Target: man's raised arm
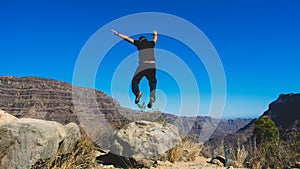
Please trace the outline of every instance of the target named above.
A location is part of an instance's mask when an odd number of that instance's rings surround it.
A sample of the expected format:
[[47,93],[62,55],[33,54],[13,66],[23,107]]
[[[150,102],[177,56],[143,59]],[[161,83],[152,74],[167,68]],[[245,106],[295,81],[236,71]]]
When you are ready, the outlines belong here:
[[112,29],[111,31],[115,34],[114,35],[118,36],[123,39],[133,44],[134,42],[135,41],[131,38],[125,35],[121,34],[118,32]]

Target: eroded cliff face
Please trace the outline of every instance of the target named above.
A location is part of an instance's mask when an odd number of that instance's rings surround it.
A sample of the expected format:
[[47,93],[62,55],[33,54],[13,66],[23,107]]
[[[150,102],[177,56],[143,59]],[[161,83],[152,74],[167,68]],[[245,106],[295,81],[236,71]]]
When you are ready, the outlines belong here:
[[298,137],[295,139],[300,139],[300,94],[295,94],[289,93],[291,94],[281,94],[278,99],[271,103],[268,110],[264,112],[263,116],[264,115],[270,116],[273,121],[278,128],[280,133],[280,137],[284,140],[292,139],[291,138],[292,134],[293,135]]
[[[279,130],[280,138],[285,141],[292,140],[298,143],[300,140],[300,94],[281,94],[275,101],[270,104],[268,109],[261,116],[270,116]],[[251,142],[253,137],[254,125],[254,120],[234,134],[230,134],[225,137],[221,137],[215,138],[210,140],[205,143],[205,147],[207,148],[206,152],[211,152],[217,149],[219,145],[223,144],[228,145],[232,147],[238,147],[238,145],[243,145],[247,149],[251,149]]]
[[[118,128],[122,126],[126,123],[126,119],[117,111],[120,107],[118,102],[105,94],[104,92],[86,88],[74,87],[67,83],[54,80],[34,77],[26,77],[22,78],[16,77],[0,77],[0,108],[19,118],[33,118],[56,121],[65,124],[72,122],[79,123],[77,116],[81,114],[79,111],[86,111],[102,118],[105,118],[108,123],[114,128]],[[74,107],[78,107],[75,111]]]
[[300,117],[300,94],[281,94],[278,99],[273,102],[269,105],[269,109],[262,115],[266,115],[271,117],[271,118],[275,123],[277,127],[284,130],[293,127],[294,124],[295,126],[295,123],[299,123]]

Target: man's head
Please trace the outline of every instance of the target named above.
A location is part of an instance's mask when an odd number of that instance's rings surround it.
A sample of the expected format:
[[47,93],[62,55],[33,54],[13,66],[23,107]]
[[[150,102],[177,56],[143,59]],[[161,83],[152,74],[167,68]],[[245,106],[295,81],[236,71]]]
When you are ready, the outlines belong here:
[[139,41],[142,41],[147,40],[145,36],[140,36],[139,39]]

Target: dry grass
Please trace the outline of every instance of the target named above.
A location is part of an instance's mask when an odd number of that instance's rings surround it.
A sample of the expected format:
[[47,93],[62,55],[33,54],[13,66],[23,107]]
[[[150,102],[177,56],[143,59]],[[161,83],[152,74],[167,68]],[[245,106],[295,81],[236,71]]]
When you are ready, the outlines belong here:
[[96,160],[95,153],[95,149],[96,149],[92,141],[86,134],[82,134],[82,138],[81,139],[72,153],[66,155],[62,155],[58,152],[54,160],[46,160],[37,162],[32,168],[33,169],[84,169],[91,168],[95,169],[100,168],[97,163]]
[[137,104],[140,109],[140,113],[138,114],[132,114],[131,116],[131,120],[134,121],[146,120],[147,121],[155,122],[163,124],[165,126],[167,123],[163,117],[161,112],[157,109],[151,109],[150,111],[146,111],[146,104],[144,103],[142,104]]
[[230,155],[233,161],[232,164],[235,167],[244,167],[244,165],[249,153],[246,150],[244,146],[240,146],[240,145],[239,143],[236,149],[232,148],[229,149]]
[[194,161],[197,156],[199,156],[199,154],[202,148],[202,144],[194,142],[193,142],[191,138],[187,137],[186,137],[184,138],[183,138],[181,143],[180,143],[176,146],[170,150],[165,154],[165,160],[172,162],[172,163],[180,161],[188,162],[189,161]]
[[231,144],[226,143],[228,142],[221,141],[219,145],[217,145],[215,149],[213,149],[210,147],[205,147],[201,153],[201,155],[202,155],[207,158],[214,158],[219,155],[221,155],[225,157],[225,144],[228,148],[228,162],[229,166],[238,167],[238,168],[243,167],[244,167],[246,161],[249,156],[249,153],[245,146],[240,144],[240,142],[237,138],[235,145],[232,141]]
[[183,148],[181,144],[173,148],[169,151],[168,152],[166,155],[167,160],[173,163],[177,161],[181,161],[182,159],[183,152]]

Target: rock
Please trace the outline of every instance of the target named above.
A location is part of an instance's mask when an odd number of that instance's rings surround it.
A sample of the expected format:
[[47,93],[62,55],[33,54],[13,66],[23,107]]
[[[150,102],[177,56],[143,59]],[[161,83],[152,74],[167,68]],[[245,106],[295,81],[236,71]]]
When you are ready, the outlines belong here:
[[63,154],[71,153],[79,140],[80,140],[81,136],[79,126],[74,123],[70,123],[64,126],[64,127],[66,134],[66,135],[60,147],[60,152]]
[[224,164],[218,160],[217,159],[213,159],[210,163],[214,164],[218,166],[224,166]]
[[95,156],[96,158],[99,157],[107,155],[109,152],[107,151],[108,152],[100,150],[95,150]]
[[112,169],[116,168],[112,165],[106,165],[108,166],[103,166],[103,169]]
[[210,161],[210,163],[220,166],[225,166],[225,157],[224,157],[220,155],[217,156]]
[[101,147],[97,147],[95,151],[95,156],[96,158],[107,155],[108,153],[109,155],[109,150],[100,148]]
[[177,128],[174,126],[169,124],[165,125],[165,126],[159,123],[152,122],[146,121],[137,121],[131,123],[126,127],[117,131],[113,143],[114,143],[111,148],[111,152],[121,156],[129,157],[134,159],[138,164],[144,167],[150,167],[154,162],[156,160],[167,151],[177,145],[181,140]]
[[11,121],[16,120],[18,119],[14,116],[12,115],[11,115],[8,113],[0,109],[0,125],[5,124]]
[[166,161],[165,164],[167,166],[173,166],[173,165],[170,161]]
[[78,126],[74,124],[70,124],[65,126],[57,122],[32,119],[25,118],[17,120],[11,122],[0,126],[0,166],[4,168],[15,168],[30,169],[37,161],[42,160],[52,159],[56,156],[58,151],[63,153],[67,153],[71,151],[74,147],[77,142],[80,138],[80,134]]
[[172,167],[174,165],[169,161],[162,161],[158,160],[157,162],[156,160],[153,166],[153,167],[160,168],[168,167]]
[[216,159],[223,163],[224,165],[225,163],[225,157],[221,155],[218,155],[214,158]]
[[162,161],[158,161],[156,162],[158,166],[164,166],[165,164],[166,163]]

